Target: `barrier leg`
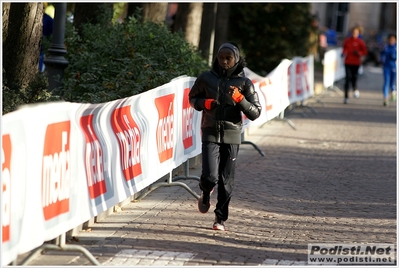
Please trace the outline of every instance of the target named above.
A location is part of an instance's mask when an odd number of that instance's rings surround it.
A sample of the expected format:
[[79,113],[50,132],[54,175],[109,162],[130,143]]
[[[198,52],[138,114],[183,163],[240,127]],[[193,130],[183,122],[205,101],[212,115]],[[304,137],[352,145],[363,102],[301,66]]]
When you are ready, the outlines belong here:
[[263,156],[265,156],[265,153],[255,144],[253,142],[247,141],[244,140],[244,133],[241,133],[241,144],[247,144],[251,145]]
[[138,201],[142,199],[150,193],[155,190],[161,187],[165,187],[178,186],[182,187],[188,191],[190,193],[197,199],[199,199],[200,196],[197,194],[190,188],[185,183],[179,182],[173,182],[172,175],[172,170],[169,174],[169,178],[168,178],[167,182],[155,183],[149,186],[147,192],[144,193],[135,199]]
[[305,113],[301,112],[296,112],[296,105],[297,107],[296,103],[291,104],[292,108],[289,110],[287,112],[288,115],[293,114],[299,114],[303,117],[307,117],[307,115]]
[[285,118],[284,115],[284,111],[283,111],[279,114],[280,115],[273,120],[282,121],[283,121],[287,123],[295,130],[296,130],[295,124],[289,119]]
[[343,91],[338,87],[334,84],[333,85],[327,88],[327,90],[331,90],[329,89],[334,90],[335,90],[335,92],[341,95],[343,94]]
[[184,176],[178,176],[173,178],[172,181],[184,180],[189,179],[193,179],[198,181],[201,179],[197,176],[190,176],[189,173],[189,160],[187,160],[184,165]]
[[300,107],[303,107],[309,109],[313,114],[317,115],[318,113],[314,108],[308,105],[304,104],[304,101],[302,101],[300,105]]
[[319,99],[321,98],[315,98],[316,102],[319,103],[324,107],[325,107],[325,103],[324,102]]
[[35,258],[40,255],[43,250],[65,251],[75,251],[83,253],[91,262],[93,264],[97,266],[101,266],[101,265],[95,257],[85,248],[81,246],[77,245],[66,245],[65,242],[66,237],[65,232],[58,237],[58,245],[50,244],[44,244],[41,246],[32,251],[21,263],[21,265],[26,265],[30,262]]

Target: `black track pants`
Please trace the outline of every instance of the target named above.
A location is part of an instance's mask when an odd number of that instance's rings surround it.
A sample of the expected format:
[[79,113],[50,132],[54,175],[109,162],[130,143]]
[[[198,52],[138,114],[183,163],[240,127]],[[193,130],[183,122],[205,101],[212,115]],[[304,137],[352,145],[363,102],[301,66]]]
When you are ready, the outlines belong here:
[[353,90],[355,90],[357,89],[357,85],[358,71],[360,66],[358,65],[349,65],[345,64],[345,83],[344,87],[345,91],[345,98],[349,98],[349,86],[351,85]]
[[214,188],[216,184],[218,185],[216,209],[214,211],[218,218],[224,221],[228,219],[228,208],[234,185],[234,181],[235,165],[239,149],[239,145],[235,144],[223,144],[208,142],[202,142],[202,174],[200,178],[199,186],[202,191],[209,192]]

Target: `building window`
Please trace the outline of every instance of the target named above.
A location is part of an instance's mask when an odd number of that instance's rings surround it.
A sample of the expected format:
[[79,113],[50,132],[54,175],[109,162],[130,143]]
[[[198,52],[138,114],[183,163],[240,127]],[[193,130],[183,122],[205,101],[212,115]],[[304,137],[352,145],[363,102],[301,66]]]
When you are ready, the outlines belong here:
[[326,15],[327,23],[328,27],[335,29],[337,33],[344,34],[345,34],[347,28],[347,24],[349,8],[350,3],[327,3]]

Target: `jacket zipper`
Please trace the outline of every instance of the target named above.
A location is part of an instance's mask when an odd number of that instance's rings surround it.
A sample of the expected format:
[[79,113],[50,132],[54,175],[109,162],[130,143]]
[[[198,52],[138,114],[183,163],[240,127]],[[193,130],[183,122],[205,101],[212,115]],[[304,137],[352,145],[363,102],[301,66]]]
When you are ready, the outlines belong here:
[[223,135],[224,133],[224,129],[225,113],[225,109],[222,107],[225,107],[226,103],[225,93],[226,87],[227,82],[228,78],[223,77],[221,80],[219,91],[219,97],[221,93],[221,103],[220,107],[218,111],[218,140],[219,142],[223,142],[223,136],[221,135],[223,131]]

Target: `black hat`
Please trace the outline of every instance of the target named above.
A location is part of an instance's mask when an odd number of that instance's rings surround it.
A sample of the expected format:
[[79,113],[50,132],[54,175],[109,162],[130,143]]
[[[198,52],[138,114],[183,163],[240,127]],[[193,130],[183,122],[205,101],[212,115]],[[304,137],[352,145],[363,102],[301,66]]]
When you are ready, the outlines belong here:
[[238,62],[240,57],[240,55],[239,48],[231,43],[224,43],[219,47],[218,52],[219,53],[221,49],[226,48],[227,48],[233,51],[235,58],[236,62]]

